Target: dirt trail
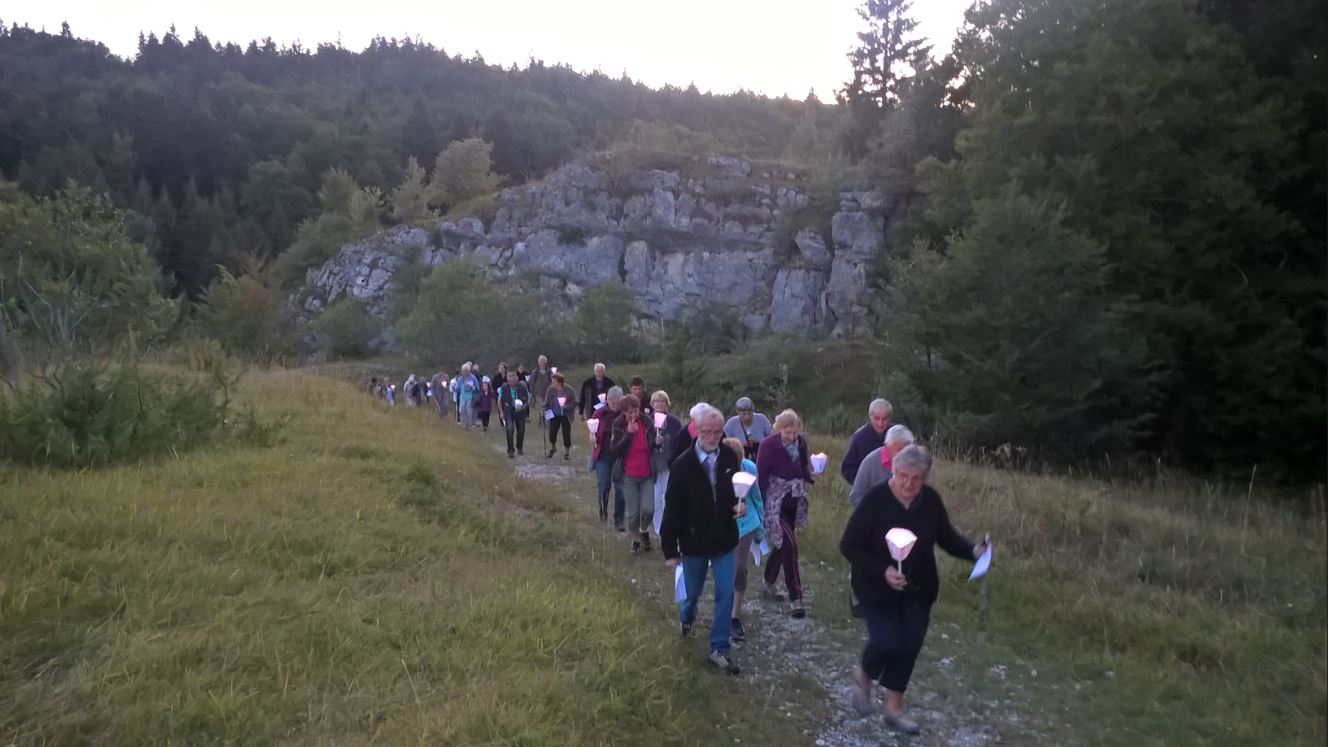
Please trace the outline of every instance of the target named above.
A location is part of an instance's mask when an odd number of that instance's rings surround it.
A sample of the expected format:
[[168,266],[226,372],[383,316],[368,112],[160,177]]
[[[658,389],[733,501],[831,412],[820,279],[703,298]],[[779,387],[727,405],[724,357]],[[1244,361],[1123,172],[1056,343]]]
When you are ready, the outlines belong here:
[[[1064,742],[1048,735],[1056,730],[1044,723],[1046,715],[1029,705],[1032,698],[1023,684],[1038,673],[1021,662],[990,664],[991,655],[971,656],[972,636],[951,623],[934,618],[907,697],[909,715],[920,723],[922,735],[910,738],[892,733],[879,713],[864,719],[850,707],[851,681],[865,635],[861,622],[849,618],[846,597],[847,579],[823,558],[802,556],[802,571],[809,617],[799,620],[787,616],[787,604],[761,598],[759,569],[754,572],[743,614],[748,641],[734,647],[734,659],[743,668],[739,681],[753,689],[753,697],[767,712],[783,714],[803,732],[787,744],[823,747],[875,747],[879,745],[951,745],[957,747],[977,747],[990,744],[1052,744]],[[593,512],[594,476],[585,470],[586,451],[575,447],[570,461],[563,461],[561,451],[548,461],[539,428],[530,428],[527,454],[512,461],[518,477],[567,489],[568,494],[584,500],[586,523],[598,525]],[[614,568],[623,566],[627,581],[655,599],[658,607],[672,609],[672,575],[650,563],[661,559],[658,553],[630,559],[625,534],[604,532],[605,554],[622,553]],[[500,430],[483,435],[496,449],[506,450]],[[710,604],[700,606],[704,621],[709,619]]]

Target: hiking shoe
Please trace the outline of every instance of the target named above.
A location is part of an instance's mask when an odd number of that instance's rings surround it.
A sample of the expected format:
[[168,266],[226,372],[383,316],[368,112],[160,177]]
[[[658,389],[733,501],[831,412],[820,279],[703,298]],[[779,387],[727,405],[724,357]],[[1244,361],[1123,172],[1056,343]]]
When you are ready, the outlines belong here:
[[680,637],[686,639],[692,637],[693,623],[682,623]]
[[524,454],[523,450],[518,448],[517,453],[519,456],[523,456]]
[[793,600],[790,604],[790,611],[789,613],[792,618],[801,619],[806,617],[806,610],[801,600]]
[[640,532],[640,540],[643,550],[650,553],[653,550],[650,536],[648,532]]
[[514,459],[515,457],[514,453],[509,451],[508,453],[507,451],[507,457],[510,459]]
[[916,735],[920,733],[919,725],[914,721],[906,717],[902,713],[896,716],[885,715],[885,721],[886,725],[893,729],[908,735]]
[[732,676],[737,676],[740,672],[739,667],[733,663],[727,651],[712,651],[708,657],[708,661],[724,672]]
[[564,458],[565,462],[570,460],[570,451],[566,452],[565,451]]
[[859,667],[855,672],[851,702],[853,709],[861,716],[866,717],[871,716],[874,712],[871,700],[871,694],[872,684],[863,670]]
[[778,586],[774,583],[766,582],[764,592],[766,597],[772,600],[779,601],[783,599],[783,595],[779,590]]
[[632,541],[630,549],[630,555],[639,555],[641,551],[641,543],[637,541]]
[[745,642],[745,630],[741,619],[737,618],[731,618],[731,640],[736,643],[740,643]]
[[625,533],[626,531],[624,524],[619,520],[615,520],[615,531],[619,533]]
[[550,459],[555,455],[556,451],[556,447],[554,447],[549,450],[546,456],[546,459]]

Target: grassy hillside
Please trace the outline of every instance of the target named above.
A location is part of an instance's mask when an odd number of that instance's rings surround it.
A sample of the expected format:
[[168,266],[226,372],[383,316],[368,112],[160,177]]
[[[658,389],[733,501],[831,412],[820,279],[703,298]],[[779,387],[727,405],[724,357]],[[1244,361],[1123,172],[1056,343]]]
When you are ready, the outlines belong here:
[[649,734],[661,743],[698,744],[722,722],[744,738],[758,738],[772,725],[751,723],[725,680],[701,671],[702,650],[681,646],[663,616],[646,614],[627,586],[606,581],[596,544],[582,541],[565,497],[519,480],[490,448],[405,409],[387,413],[346,385],[293,372],[255,373],[244,380],[242,396],[272,415],[289,415],[284,444],[275,448],[215,450],[150,464],[78,474],[5,469],[0,480],[0,743],[101,744],[185,743],[614,744]]
[[[591,518],[588,496],[517,479],[490,443],[438,426],[426,412],[382,409],[345,383],[295,372],[252,373],[241,394],[270,416],[289,417],[281,447],[219,449],[144,465],[77,474],[0,468],[0,742],[135,744],[150,742],[524,744],[715,743],[714,724],[726,724],[725,742],[796,744],[826,695],[809,691],[797,698],[811,707],[795,721],[749,689],[701,670],[702,645],[678,644],[665,602],[629,584],[626,553]],[[944,460],[933,476],[957,524],[971,533],[990,530],[999,545],[985,614],[961,564],[942,558],[944,587],[918,681],[923,690],[940,686],[938,662],[952,660],[958,687],[947,686],[944,703],[999,719],[982,704],[1010,700],[1055,744],[1322,744],[1326,734],[1325,524],[1322,509],[1302,516],[1240,490],[1162,480],[1131,485],[1026,475]],[[841,637],[847,660],[860,644],[860,624],[847,615],[844,563],[835,548],[848,510],[837,464],[843,439],[811,434],[813,447],[831,453],[831,475],[814,488],[811,526],[801,536],[813,618]],[[349,366],[326,371],[354,378]]]

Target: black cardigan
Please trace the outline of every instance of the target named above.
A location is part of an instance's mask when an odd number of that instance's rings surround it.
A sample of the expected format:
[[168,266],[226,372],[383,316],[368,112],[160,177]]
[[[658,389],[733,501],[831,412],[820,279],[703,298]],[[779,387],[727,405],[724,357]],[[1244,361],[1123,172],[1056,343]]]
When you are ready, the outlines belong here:
[[[939,494],[929,486],[924,486],[907,510],[897,499],[886,482],[873,489],[862,499],[850,518],[840,541],[840,551],[851,563],[851,581],[854,592],[863,603],[882,609],[890,609],[906,596],[912,596],[930,605],[936,600],[939,590],[939,579],[934,550],[936,544],[955,557],[972,562],[974,543],[959,533],[953,526]],[[903,592],[897,592],[889,586],[884,577],[886,568],[896,564],[891,555],[884,535],[895,526],[909,529],[919,538],[902,565],[908,584]]]
[[693,449],[684,452],[672,463],[665,499],[665,507],[660,532],[662,549],[666,559],[677,558],[679,554],[697,557],[715,557],[732,551],[738,543],[737,525],[734,514],[738,501],[733,488],[732,477],[741,467],[736,455],[721,445],[717,451],[716,480],[713,490],[706,470]]

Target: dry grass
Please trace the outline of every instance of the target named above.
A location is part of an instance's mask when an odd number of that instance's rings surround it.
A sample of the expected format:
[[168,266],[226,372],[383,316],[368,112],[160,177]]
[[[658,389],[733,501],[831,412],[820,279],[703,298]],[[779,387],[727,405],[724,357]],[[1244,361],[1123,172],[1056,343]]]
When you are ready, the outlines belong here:
[[[957,525],[974,536],[988,530],[999,544],[995,570],[989,580],[990,610],[980,617],[965,563],[941,559],[945,588],[935,617],[978,629],[1040,671],[1042,706],[1061,714],[1089,744],[1324,744],[1328,718],[1328,681],[1325,642],[1328,637],[1328,561],[1323,513],[1301,516],[1284,501],[1247,495],[1240,485],[1226,488],[1190,481],[1142,484],[1038,476],[952,461],[939,461],[932,478]],[[813,523],[802,543],[809,556],[846,567],[836,548],[847,513],[847,486],[836,470],[846,439],[811,436],[815,448],[832,453],[830,475],[816,489]]]

